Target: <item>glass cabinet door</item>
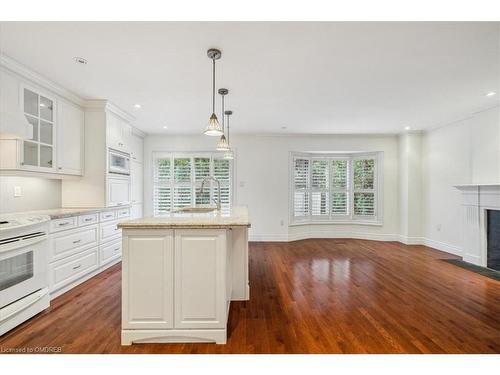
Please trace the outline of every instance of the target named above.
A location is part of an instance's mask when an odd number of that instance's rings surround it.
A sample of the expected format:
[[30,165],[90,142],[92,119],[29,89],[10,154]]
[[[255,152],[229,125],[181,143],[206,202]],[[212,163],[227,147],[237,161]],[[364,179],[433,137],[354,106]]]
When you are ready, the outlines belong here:
[[25,140],[23,146],[24,166],[48,168],[52,170],[54,163],[54,101],[25,87],[23,92],[24,106],[24,113],[27,120],[33,127],[33,137],[29,140]]

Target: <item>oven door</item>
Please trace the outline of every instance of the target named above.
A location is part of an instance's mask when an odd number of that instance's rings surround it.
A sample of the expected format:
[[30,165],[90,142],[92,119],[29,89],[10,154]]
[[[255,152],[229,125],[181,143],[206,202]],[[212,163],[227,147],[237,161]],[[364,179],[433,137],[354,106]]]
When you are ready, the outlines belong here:
[[46,257],[47,235],[44,233],[40,233],[34,236],[27,236],[18,238],[11,242],[4,242],[0,247],[0,308],[1,308],[42,288],[47,286]]
[[113,150],[109,150],[108,157],[108,172],[117,174],[128,175],[130,174],[130,168],[129,164],[130,162],[130,158],[128,154],[121,153]]

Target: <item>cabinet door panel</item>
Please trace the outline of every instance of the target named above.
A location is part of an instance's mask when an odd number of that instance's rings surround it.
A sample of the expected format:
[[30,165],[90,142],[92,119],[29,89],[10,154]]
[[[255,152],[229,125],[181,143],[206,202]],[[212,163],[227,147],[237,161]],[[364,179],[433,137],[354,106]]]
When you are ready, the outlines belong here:
[[143,200],[143,167],[142,163],[137,162],[134,160],[132,160],[131,165],[131,176],[132,202],[133,204],[137,203],[141,203]]
[[164,329],[173,328],[173,235],[171,230],[159,235],[134,235],[124,237],[123,248],[123,270],[122,287],[123,291],[122,326],[126,329]]
[[226,287],[225,283],[226,253],[226,230],[175,230],[175,327],[180,329],[187,328],[223,328],[226,324]]
[[107,206],[110,207],[122,205],[130,204],[131,200],[130,191],[130,179],[126,178],[108,178],[107,183]]

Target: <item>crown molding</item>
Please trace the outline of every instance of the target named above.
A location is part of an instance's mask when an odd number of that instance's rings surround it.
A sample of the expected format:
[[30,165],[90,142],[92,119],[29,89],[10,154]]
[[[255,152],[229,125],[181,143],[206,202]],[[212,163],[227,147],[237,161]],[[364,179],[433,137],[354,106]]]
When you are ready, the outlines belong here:
[[135,117],[120,108],[108,100],[100,99],[94,99],[90,100],[86,100],[83,105],[86,111],[94,112],[107,111],[111,112],[125,120],[131,123],[135,122]]
[[53,92],[67,100],[68,100],[80,106],[83,106],[85,102],[81,97],[71,91],[48,79],[38,73],[33,71],[27,67],[8,56],[3,53],[0,53],[0,65],[23,78],[27,79],[40,86]]

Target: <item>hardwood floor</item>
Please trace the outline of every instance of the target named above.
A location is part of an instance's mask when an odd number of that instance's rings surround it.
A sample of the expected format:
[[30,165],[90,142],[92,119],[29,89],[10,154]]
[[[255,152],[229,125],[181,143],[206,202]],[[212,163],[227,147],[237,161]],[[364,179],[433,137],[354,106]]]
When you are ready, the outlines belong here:
[[52,301],[50,308],[0,338],[0,353],[15,348],[61,347],[63,353],[500,353],[500,282],[479,275],[439,260],[455,257],[423,246],[406,246],[398,243],[357,240],[314,239],[287,243],[250,243],[250,274],[251,296],[250,302],[232,302],[229,320],[229,336],[227,345],[203,344],[136,344],[126,347],[120,345],[121,299],[121,268],[117,265]]

